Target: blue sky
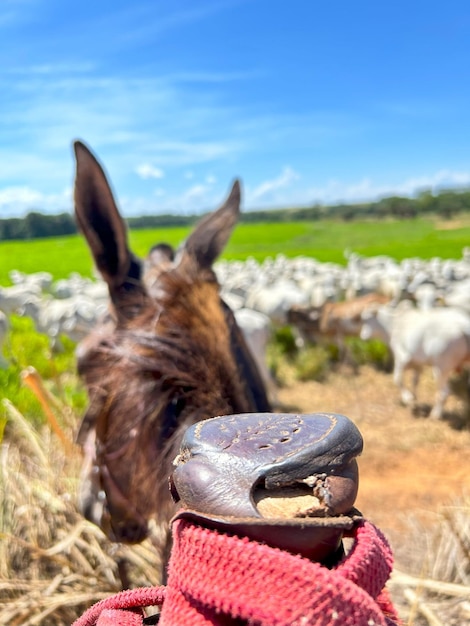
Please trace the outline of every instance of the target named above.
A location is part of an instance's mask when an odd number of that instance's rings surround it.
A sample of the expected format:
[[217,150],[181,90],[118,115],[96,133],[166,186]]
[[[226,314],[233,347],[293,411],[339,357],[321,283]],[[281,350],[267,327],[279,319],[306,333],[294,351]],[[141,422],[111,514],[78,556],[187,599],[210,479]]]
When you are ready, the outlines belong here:
[[69,3],[63,0],[0,0],[0,217],[22,216],[32,209],[50,213],[71,211],[74,168],[72,141],[78,137],[87,143],[105,166],[125,216],[165,213],[196,213],[215,207],[224,197],[234,177],[242,178],[244,210],[376,199],[389,194],[411,195],[419,189],[470,185],[470,3],[466,0],[429,1],[315,0],[186,0],[98,0]]

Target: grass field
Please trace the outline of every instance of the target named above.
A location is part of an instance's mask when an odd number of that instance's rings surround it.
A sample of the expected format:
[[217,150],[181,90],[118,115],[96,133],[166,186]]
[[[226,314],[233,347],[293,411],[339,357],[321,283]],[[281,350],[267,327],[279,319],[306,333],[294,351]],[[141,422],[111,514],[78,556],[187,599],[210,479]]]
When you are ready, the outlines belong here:
[[[470,215],[453,221],[441,222],[431,219],[338,222],[333,221],[239,224],[234,231],[222,258],[242,260],[250,256],[259,260],[282,253],[288,257],[303,255],[321,260],[345,264],[344,250],[348,249],[366,256],[383,254],[399,260],[412,257],[428,259],[433,257],[450,258],[459,258],[463,247],[470,244]],[[50,272],[56,279],[68,277],[73,271],[89,277],[92,273],[91,256],[81,236],[71,236],[29,241],[0,242],[0,285],[10,285],[8,273],[12,268],[28,273],[41,270]],[[165,241],[177,246],[187,235],[190,228],[169,228],[154,230],[135,230],[130,232],[130,241],[134,252],[143,257],[152,245],[160,241]]]

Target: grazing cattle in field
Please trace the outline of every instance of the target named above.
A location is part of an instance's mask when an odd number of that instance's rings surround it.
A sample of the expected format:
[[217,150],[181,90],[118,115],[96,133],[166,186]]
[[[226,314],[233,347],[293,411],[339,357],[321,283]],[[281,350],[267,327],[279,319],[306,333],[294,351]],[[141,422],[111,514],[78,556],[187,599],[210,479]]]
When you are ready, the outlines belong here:
[[277,401],[277,393],[276,384],[269,370],[267,362],[267,348],[272,335],[272,325],[270,319],[264,314],[254,310],[246,308],[239,308],[234,311],[235,318],[245,338],[247,344],[254,358],[268,394],[271,403],[275,404]]
[[[449,381],[450,374],[470,361],[470,316],[461,310],[444,307],[425,310],[415,309],[407,301],[395,308],[387,306],[371,311],[364,311],[361,339],[379,338],[389,344],[394,358],[394,382],[399,387],[402,404],[409,405],[416,402],[416,392],[421,372],[424,366],[431,366],[437,386],[436,398],[431,411],[431,418],[441,418],[446,400],[450,392]],[[405,387],[403,377],[405,369],[413,369],[412,390]]]
[[145,261],[139,260],[128,248],[126,225],[117,208],[111,190],[101,166],[85,145],[76,141],[75,213],[78,225],[88,243],[97,268],[108,285],[111,304],[110,315],[77,347],[78,370],[88,390],[89,406],[77,435],[85,453],[81,498],[82,509],[87,517],[98,523],[113,541],[139,542],[148,534],[148,520],[155,519],[165,529],[174,510],[168,487],[168,478],[184,431],[190,424],[215,415],[268,411],[270,407],[259,372],[230,309],[220,298],[220,289],[212,265],[224,248],[239,217],[240,187],[236,181],[226,201],[216,212],[204,217],[177,251],[165,244],[154,246]]
[[25,303],[27,301],[33,298],[40,298],[42,292],[40,286],[25,283],[21,283],[6,287],[0,287],[0,310],[9,315],[13,313],[17,313]]
[[3,354],[3,348],[9,328],[9,321],[7,315],[0,310],[0,369],[8,367],[8,363]]
[[306,305],[309,300],[309,295],[293,282],[289,280],[281,279],[273,284],[257,286],[249,295],[246,300],[245,306],[267,315],[273,324],[281,326],[287,324],[287,315],[290,308],[295,305]]
[[321,307],[292,306],[287,314],[288,323],[292,325],[298,334],[300,345],[316,342],[325,338],[335,340],[341,348],[344,337],[359,336],[362,325],[361,315],[364,310],[372,306],[380,306],[389,301],[388,297],[378,294],[371,293],[348,300],[339,302],[327,302]]
[[83,296],[77,295],[62,299],[56,299],[51,297],[33,298],[26,301],[19,310],[20,314],[32,318],[37,331],[45,334],[49,337],[52,350],[58,352],[63,350],[61,335],[68,336],[74,343],[84,339],[97,323],[99,318],[107,311],[107,305]]
[[32,286],[34,290],[45,291],[49,291],[53,282],[52,274],[48,272],[40,271],[29,274],[16,270],[10,270],[9,275],[10,279],[14,285]]
[[470,314],[470,277],[463,280],[450,283],[445,290],[442,298],[446,306],[448,306],[462,309]]
[[440,306],[442,299],[440,292],[434,283],[427,282],[423,282],[414,289],[413,291],[409,290],[408,294],[411,300],[415,302],[417,308],[423,310],[428,310],[437,306]]

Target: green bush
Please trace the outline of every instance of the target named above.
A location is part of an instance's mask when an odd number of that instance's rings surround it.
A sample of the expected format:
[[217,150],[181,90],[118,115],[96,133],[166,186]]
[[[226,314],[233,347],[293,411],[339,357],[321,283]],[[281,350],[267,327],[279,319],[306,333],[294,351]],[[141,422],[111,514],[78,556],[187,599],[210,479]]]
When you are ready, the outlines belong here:
[[279,328],[274,331],[273,343],[277,346],[279,353],[285,356],[289,357],[293,357],[297,354],[298,350],[294,334],[290,326],[286,326]]
[[393,364],[392,358],[389,348],[382,342],[376,339],[365,341],[354,337],[345,339],[345,349],[341,351],[336,343],[314,344],[301,348],[296,345],[294,334],[291,327],[287,326],[275,330],[273,338],[268,349],[268,362],[275,378],[282,385],[286,369],[291,371],[293,376],[296,380],[305,381],[311,380],[324,381],[332,368],[341,363],[346,362],[356,368],[368,364],[382,371],[391,371]]
[[379,340],[375,339],[364,341],[358,338],[348,338],[345,343],[351,359],[355,365],[359,366],[369,364],[382,371],[390,372],[393,365],[391,352],[386,344]]
[[294,360],[295,374],[296,379],[303,382],[313,380],[320,382],[325,380],[331,368],[331,354],[327,347],[320,346],[309,346],[299,351]]
[[[36,332],[32,319],[12,315],[10,319],[10,328],[3,352],[5,358],[9,364],[8,368],[0,369],[0,400],[8,399],[25,418],[34,423],[40,424],[45,421],[44,413],[40,404],[34,393],[22,381],[21,373],[29,367],[33,367],[37,371],[45,386],[58,400],[78,414],[82,412],[86,402],[86,394],[80,385],[75,374],[75,344],[66,338],[61,338],[64,348],[63,352],[53,353],[47,336]],[[0,403],[0,424],[6,420],[6,410]]]

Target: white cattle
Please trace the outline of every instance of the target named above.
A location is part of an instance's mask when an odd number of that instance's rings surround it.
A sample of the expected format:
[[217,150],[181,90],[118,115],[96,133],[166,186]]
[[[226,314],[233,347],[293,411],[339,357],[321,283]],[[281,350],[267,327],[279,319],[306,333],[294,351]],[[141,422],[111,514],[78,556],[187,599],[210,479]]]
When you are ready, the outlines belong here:
[[273,324],[279,325],[283,325],[287,324],[287,313],[293,305],[308,305],[310,296],[293,282],[286,280],[281,280],[274,284],[263,286],[254,289],[248,296],[246,300],[246,307],[258,311],[267,315]]
[[0,287],[0,310],[7,314],[17,313],[19,309],[23,306],[26,301],[32,298],[39,298],[42,292],[40,287],[36,284],[20,283],[6,287]]
[[232,311],[235,311],[244,307],[244,299],[240,296],[234,293],[230,292],[226,292],[222,289],[221,294],[222,300],[229,306]]
[[440,305],[442,302],[442,295],[441,290],[438,289],[434,283],[424,282],[414,288],[413,292],[409,291],[410,295],[416,304],[417,308],[425,311]]
[[276,385],[267,365],[267,349],[272,333],[271,321],[267,316],[260,312],[245,308],[234,310],[234,315],[257,365],[267,391],[269,399],[273,403],[277,403],[277,394]]
[[51,341],[51,347],[55,350],[60,350],[62,346],[60,340],[61,335],[68,336],[72,341],[77,342],[84,338],[94,326],[99,318],[106,312],[107,306],[81,296],[69,297],[71,298],[58,299],[52,298],[30,299],[23,304],[20,313],[33,319],[37,331],[48,335]]
[[83,277],[73,272],[68,278],[58,280],[52,285],[51,292],[56,299],[64,299],[81,295],[94,300],[102,302],[108,301],[109,297],[109,293],[107,285],[104,280],[93,280],[89,278]]
[[[416,309],[404,301],[396,308],[385,306],[373,311],[365,311],[362,316],[363,324],[360,337],[363,339],[378,338],[388,343],[394,358],[394,382],[399,388],[403,404],[410,405],[416,401],[416,391],[423,366],[431,366],[437,386],[436,398],[431,411],[431,418],[442,418],[445,403],[450,392],[449,381],[450,374],[470,361],[470,316],[461,310],[445,307],[426,310]],[[405,388],[403,379],[404,371],[409,368],[413,370],[412,390]]]
[[468,313],[470,313],[470,278],[454,282],[448,285],[444,293],[443,298],[444,303],[448,306],[462,309]]
[[53,282],[53,277],[51,273],[43,271],[40,271],[29,274],[16,270],[10,270],[9,275],[10,279],[14,285],[22,285],[38,287],[40,291],[49,291]]
[[8,363],[3,354],[3,348],[9,328],[9,321],[7,315],[0,310],[0,368],[3,369],[8,367]]

